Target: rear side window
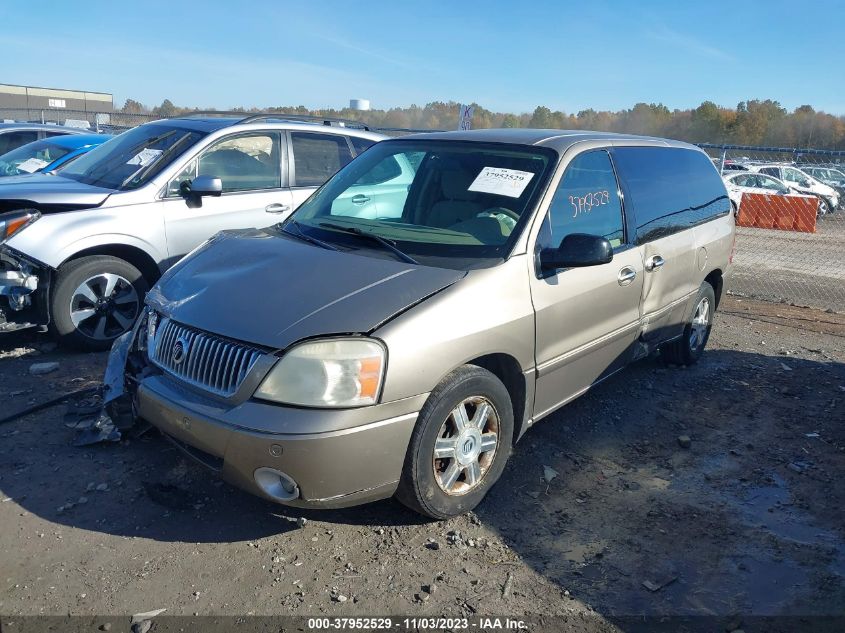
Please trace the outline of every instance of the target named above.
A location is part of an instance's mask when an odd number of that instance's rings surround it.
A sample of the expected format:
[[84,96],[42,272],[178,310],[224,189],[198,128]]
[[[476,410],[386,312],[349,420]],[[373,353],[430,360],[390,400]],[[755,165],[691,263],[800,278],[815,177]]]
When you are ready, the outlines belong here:
[[622,180],[630,197],[626,199],[634,210],[636,243],[642,243],[675,233],[730,212],[730,204],[724,184],[707,156],[700,152],[679,148],[635,147],[614,148],[614,158]]
[[376,141],[369,139],[357,137],[349,137],[355,152],[356,156],[362,153],[368,149],[377,142]]
[[775,177],[779,177],[779,169],[777,168],[764,167],[759,170],[760,173],[762,173],[770,175]]
[[548,222],[549,236],[545,226],[541,240],[543,246],[558,246],[567,235],[578,233],[602,236],[609,240],[612,246],[617,247],[622,244],[624,236],[622,210],[617,183],[612,164],[606,151],[598,150],[580,154],[570,162],[558,187],[550,207]]
[[0,135],[0,155],[34,141],[38,139],[38,133],[35,131],[15,131]]
[[295,186],[320,186],[339,170],[351,161],[352,157],[346,137],[339,135],[319,134],[303,132],[291,132],[292,149],[294,156]]

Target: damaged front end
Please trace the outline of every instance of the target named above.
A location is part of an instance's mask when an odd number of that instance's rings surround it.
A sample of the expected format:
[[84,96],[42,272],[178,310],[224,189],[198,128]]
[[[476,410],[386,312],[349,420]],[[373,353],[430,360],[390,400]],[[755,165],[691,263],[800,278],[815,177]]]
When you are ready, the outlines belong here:
[[103,406],[104,412],[119,431],[127,431],[134,426],[138,418],[137,409],[137,387],[146,376],[161,373],[149,362],[147,354],[149,340],[154,337],[157,323],[157,314],[147,307],[133,329],[115,340],[110,351],[104,378]]
[[0,332],[9,332],[30,327],[48,324],[47,301],[51,272],[49,268],[5,246],[0,246]]

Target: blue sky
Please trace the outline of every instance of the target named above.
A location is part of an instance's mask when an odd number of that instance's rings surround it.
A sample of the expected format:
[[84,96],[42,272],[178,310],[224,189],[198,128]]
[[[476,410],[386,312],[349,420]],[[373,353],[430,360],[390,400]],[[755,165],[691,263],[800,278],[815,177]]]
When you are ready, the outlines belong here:
[[343,107],[351,97],[368,98],[378,108],[451,100],[478,103],[492,110],[522,112],[540,105],[567,112],[631,107],[636,102],[661,102],[672,108],[688,108],[708,99],[729,107],[749,98],[773,98],[790,109],[804,103],[835,114],[845,114],[845,60],[828,50],[845,25],[845,1],[821,0],[800,3],[780,0],[682,1],[568,1],[406,2],[400,0],[359,2],[215,1],[191,3],[144,0],[131,3],[110,2],[2,3],[0,7],[0,42],[3,51],[0,82],[112,92],[119,107],[128,96],[152,106],[169,97],[177,105],[208,107],[303,105],[310,107]]

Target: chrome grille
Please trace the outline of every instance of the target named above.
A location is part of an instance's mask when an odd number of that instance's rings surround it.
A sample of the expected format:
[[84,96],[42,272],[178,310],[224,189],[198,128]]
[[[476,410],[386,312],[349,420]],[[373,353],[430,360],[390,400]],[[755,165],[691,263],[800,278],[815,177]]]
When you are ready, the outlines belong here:
[[165,317],[160,322],[156,332],[152,360],[157,366],[176,377],[188,383],[219,395],[228,397],[236,392],[252,367],[264,353],[259,349],[212,334],[184,326]]

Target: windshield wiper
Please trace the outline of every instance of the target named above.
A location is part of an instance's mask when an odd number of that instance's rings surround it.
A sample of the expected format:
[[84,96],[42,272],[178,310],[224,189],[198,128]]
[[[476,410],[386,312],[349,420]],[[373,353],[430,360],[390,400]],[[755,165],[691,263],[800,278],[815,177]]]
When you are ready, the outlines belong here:
[[373,241],[377,243],[394,254],[400,259],[408,263],[419,265],[419,262],[398,248],[395,243],[376,234],[368,232],[356,227],[349,227],[327,222],[320,222],[319,226],[340,231]]
[[[302,231],[299,223],[295,220],[291,220],[280,228],[282,231],[287,234],[317,246],[330,250],[337,251],[339,250],[335,246],[311,236],[308,235]],[[286,230],[289,225],[296,229],[296,234]]]

